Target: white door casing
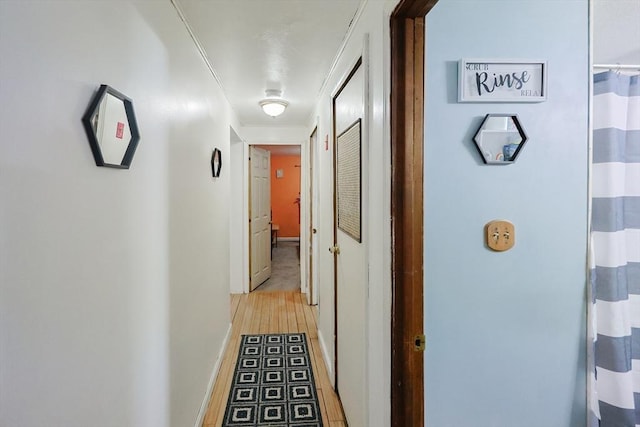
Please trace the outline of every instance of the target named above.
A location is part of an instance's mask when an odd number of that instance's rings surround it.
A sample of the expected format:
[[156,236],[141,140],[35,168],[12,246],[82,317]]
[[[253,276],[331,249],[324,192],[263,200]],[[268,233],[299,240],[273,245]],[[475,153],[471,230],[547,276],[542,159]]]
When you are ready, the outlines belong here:
[[271,276],[271,213],[270,180],[270,152],[256,147],[250,147],[250,235],[251,271],[250,290],[252,291]]
[[308,227],[308,245],[307,280],[308,284],[307,289],[307,301],[309,305],[318,305],[318,297],[317,284],[315,262],[317,265],[317,255],[315,255],[317,236],[316,222],[317,214],[315,211],[317,208],[316,191],[314,191],[314,185],[316,185],[317,180],[315,176],[317,169],[316,163],[318,155],[316,154],[318,129],[316,127],[310,136],[308,153],[309,163],[308,177],[309,175],[308,196],[309,203],[308,210],[308,216],[309,220]]
[[366,66],[360,59],[343,82],[334,96],[334,157],[337,152],[337,137],[360,120],[361,137],[360,168],[361,195],[360,210],[360,243],[338,227],[337,217],[334,222],[337,252],[333,255],[337,258],[336,268],[336,386],[342,402],[348,424],[354,427],[363,427],[367,425],[367,383],[366,379],[367,365],[367,263],[366,214],[366,175],[361,174],[368,169],[366,161],[368,152],[366,134],[367,122],[366,113]]

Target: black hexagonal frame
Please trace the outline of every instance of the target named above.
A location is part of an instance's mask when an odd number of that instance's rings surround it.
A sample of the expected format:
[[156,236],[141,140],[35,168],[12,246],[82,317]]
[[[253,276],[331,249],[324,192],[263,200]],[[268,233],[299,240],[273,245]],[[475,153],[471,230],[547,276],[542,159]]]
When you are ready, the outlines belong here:
[[[478,129],[473,138],[474,144],[485,164],[498,165],[502,165],[511,164],[515,162],[522,150],[528,138],[516,114],[487,114]],[[512,141],[505,144],[502,142],[494,143],[492,148],[485,146],[482,140],[484,136],[484,132],[488,133],[493,132],[500,138],[500,134],[503,138],[514,138],[517,133],[520,141],[516,143]],[[506,118],[504,129],[488,129],[489,120],[493,118]],[[497,148],[502,148],[496,155],[492,152]],[[508,124],[508,119],[511,119],[512,126]]]
[[[133,106],[132,100],[118,91],[107,85],[102,84],[92,99],[82,119],[85,131],[97,166],[101,166],[122,169],[129,169],[138,144],[140,136]],[[126,114],[127,122],[131,137],[129,141],[123,157],[119,164],[106,162],[103,156],[102,150],[96,132],[97,123],[100,118],[98,115],[101,103],[107,94],[111,95],[117,99],[122,101]]]

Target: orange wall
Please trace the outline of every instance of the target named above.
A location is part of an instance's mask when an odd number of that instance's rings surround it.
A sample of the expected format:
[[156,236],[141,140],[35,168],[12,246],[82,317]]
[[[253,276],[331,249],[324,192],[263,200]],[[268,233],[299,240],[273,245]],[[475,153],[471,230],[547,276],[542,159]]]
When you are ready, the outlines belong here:
[[[300,229],[298,204],[294,203],[300,195],[300,186],[301,160],[299,155],[271,155],[271,192],[272,222],[279,225],[280,229],[278,237],[300,237]],[[284,175],[282,178],[276,178],[276,169],[283,169]]]

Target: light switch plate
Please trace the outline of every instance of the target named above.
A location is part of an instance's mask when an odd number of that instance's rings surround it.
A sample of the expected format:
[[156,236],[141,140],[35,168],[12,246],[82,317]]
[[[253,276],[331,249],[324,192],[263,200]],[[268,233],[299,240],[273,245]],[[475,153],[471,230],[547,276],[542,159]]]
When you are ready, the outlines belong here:
[[514,226],[511,222],[504,220],[495,220],[490,222],[485,226],[486,234],[486,243],[489,248],[495,251],[505,251],[511,249],[515,243],[515,231]]

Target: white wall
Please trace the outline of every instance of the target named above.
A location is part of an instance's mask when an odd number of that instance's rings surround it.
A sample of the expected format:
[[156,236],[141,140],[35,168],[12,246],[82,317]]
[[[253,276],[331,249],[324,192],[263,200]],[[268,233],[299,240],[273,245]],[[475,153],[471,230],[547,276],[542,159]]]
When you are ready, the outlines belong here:
[[253,145],[263,144],[272,145],[299,145],[305,142],[308,137],[308,132],[307,128],[303,126],[291,127],[279,127],[249,126],[244,126],[239,129],[240,135],[248,144]]
[[603,64],[619,64],[640,65],[640,0],[593,0],[593,62]]
[[[126,1],[0,1],[0,400],[0,426],[66,426],[170,427],[195,425],[229,322],[228,295],[229,287],[228,218],[229,174],[223,167],[221,179],[212,179],[209,162],[212,148],[219,147],[229,165],[229,127],[235,120],[220,90],[198,54],[170,2]],[[106,82],[133,99],[142,138],[129,171],[96,167],[80,120],[97,86]]]
[[[441,0],[427,16],[425,135],[425,330],[427,341],[425,356],[425,422],[427,427],[455,427],[471,424],[501,427],[560,427],[585,425],[586,278],[588,133],[588,95],[590,71],[588,57],[588,2],[571,0],[542,1],[520,0],[517,9],[506,8],[503,0]],[[457,65],[460,58],[499,58],[544,59],[548,61],[548,101],[530,104],[474,104],[457,102]],[[515,164],[504,166],[485,166],[471,140],[486,113],[517,113],[529,138]],[[508,252],[496,253],[484,246],[484,225],[492,219],[508,219],[515,225],[516,245]]]
[[[318,131],[317,157],[319,169],[317,183],[318,199],[318,251],[314,258],[318,261],[319,311],[319,334],[325,347],[325,356],[329,358],[329,372],[333,376],[334,334],[334,282],[333,257],[327,250],[333,243],[333,142],[331,119],[331,96],[362,52],[365,33],[369,35],[369,104],[367,113],[369,118],[368,141],[368,170],[362,174],[368,177],[369,193],[362,198],[368,203],[362,208],[368,211],[368,226],[363,231],[363,240],[367,246],[368,298],[367,302],[368,324],[367,348],[368,360],[364,361],[368,375],[367,426],[387,426],[390,419],[390,309],[391,305],[390,238],[390,162],[388,105],[389,93],[389,43],[388,38],[389,16],[395,2],[370,1],[365,3],[360,15],[352,24],[351,34],[319,100],[316,111]],[[325,137],[329,136],[329,149],[325,150]],[[310,126],[307,133],[311,134],[315,121]]]

